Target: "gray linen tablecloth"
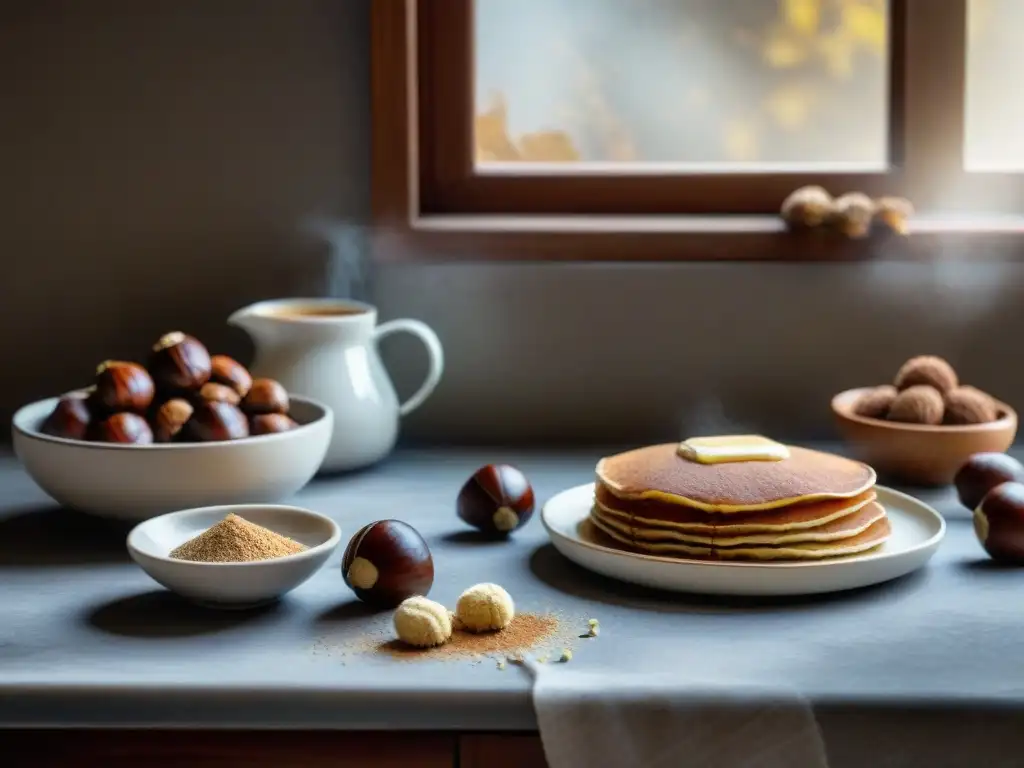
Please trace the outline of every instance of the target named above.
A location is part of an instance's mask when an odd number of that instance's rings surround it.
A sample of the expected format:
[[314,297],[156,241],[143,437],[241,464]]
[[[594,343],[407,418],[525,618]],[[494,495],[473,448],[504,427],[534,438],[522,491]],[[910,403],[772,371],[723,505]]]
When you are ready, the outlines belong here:
[[[549,768],[807,768],[824,768],[828,765],[823,741],[811,706],[794,692],[752,688],[726,675],[716,674],[713,680],[671,672],[576,672],[562,666],[530,665],[534,682],[534,706]],[[658,661],[649,658],[638,666],[651,669]]]

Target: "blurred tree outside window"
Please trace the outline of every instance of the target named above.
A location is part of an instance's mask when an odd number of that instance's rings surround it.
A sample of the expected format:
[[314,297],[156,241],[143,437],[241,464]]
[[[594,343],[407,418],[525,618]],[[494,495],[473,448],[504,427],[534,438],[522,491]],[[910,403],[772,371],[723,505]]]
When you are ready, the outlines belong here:
[[[889,103],[889,0],[484,0],[475,0],[475,153],[477,163],[618,163],[681,164],[727,169],[807,166],[879,171],[888,165]],[[969,170],[1014,170],[1024,168],[1024,94],[1012,81],[1024,60],[1016,42],[1024,28],[1024,0],[970,0],[965,162]]]

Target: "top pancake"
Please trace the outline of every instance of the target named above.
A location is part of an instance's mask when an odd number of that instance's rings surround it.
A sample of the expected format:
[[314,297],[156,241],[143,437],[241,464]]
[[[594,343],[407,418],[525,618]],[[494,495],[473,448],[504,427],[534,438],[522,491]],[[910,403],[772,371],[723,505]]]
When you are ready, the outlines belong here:
[[641,448],[604,458],[597,464],[597,478],[615,496],[625,499],[656,499],[709,512],[730,513],[775,509],[801,502],[833,498],[850,498],[862,494],[874,485],[876,478],[874,470],[865,464],[831,454],[790,446],[788,458],[778,461],[744,461],[715,464],[701,464],[679,457],[676,442]]

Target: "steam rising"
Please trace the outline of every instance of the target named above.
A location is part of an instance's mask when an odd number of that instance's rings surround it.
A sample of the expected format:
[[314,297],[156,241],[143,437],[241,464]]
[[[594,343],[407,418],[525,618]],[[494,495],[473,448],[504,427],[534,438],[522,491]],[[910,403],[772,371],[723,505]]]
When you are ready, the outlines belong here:
[[363,300],[369,299],[370,289],[369,250],[370,228],[364,225],[318,217],[310,217],[301,225],[304,232],[324,242],[327,246],[324,270],[325,295],[329,297]]
[[[945,341],[961,345],[971,336],[972,326],[982,321],[1000,302],[1004,294],[1015,289],[1011,264],[1000,261],[988,261],[983,254],[972,260],[972,254],[957,250],[948,245],[939,253],[930,255],[927,263],[886,261],[884,252],[880,254],[881,260],[872,261],[857,267],[866,278],[867,301],[871,304],[887,303],[904,316],[912,316],[919,324],[923,319],[936,327]],[[917,350],[908,350],[912,355]]]
[[750,423],[742,423],[728,416],[722,402],[718,397],[706,396],[699,399],[692,407],[688,408],[681,418],[681,431],[678,439],[686,439],[693,437],[723,435],[758,434],[763,430]]

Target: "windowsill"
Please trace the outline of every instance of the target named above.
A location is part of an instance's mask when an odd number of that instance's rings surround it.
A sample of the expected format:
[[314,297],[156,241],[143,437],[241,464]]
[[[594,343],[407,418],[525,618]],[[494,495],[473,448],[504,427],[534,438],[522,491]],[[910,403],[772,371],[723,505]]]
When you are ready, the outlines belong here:
[[409,228],[398,232],[384,228],[377,239],[375,253],[383,262],[508,261],[773,261],[790,262],[881,261],[928,261],[962,252],[974,261],[1015,261],[1024,259],[1024,215],[973,214],[969,215],[924,215],[913,218],[909,236],[882,234],[854,241],[826,229],[803,233],[789,233],[778,216],[545,216],[429,215],[418,217]]
[[[481,215],[426,215],[417,219],[413,229],[426,232],[494,234],[515,233],[546,234],[642,234],[646,233],[697,234],[789,234],[779,216],[623,216],[563,215],[559,216]],[[951,234],[1024,233],[1024,216],[1011,214],[946,215],[934,214],[915,217],[911,223],[911,235],[944,233]]]

